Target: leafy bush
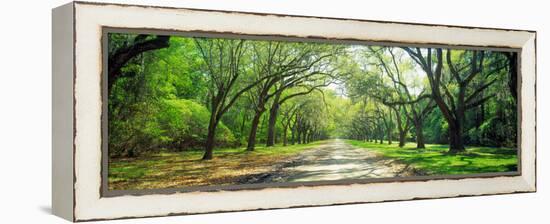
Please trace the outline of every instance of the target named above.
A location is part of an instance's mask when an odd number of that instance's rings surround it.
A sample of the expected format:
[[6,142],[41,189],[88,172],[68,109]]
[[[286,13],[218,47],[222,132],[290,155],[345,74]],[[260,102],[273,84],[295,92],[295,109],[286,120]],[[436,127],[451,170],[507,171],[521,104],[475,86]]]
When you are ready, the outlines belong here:
[[163,136],[164,132],[157,121],[150,118],[159,111],[156,106],[149,103],[142,102],[140,103],[132,104],[129,108],[130,113],[123,116],[124,119],[111,119],[109,123],[109,154],[113,156],[123,156],[132,157],[137,156],[147,151],[154,151],[158,150],[157,146],[163,143],[165,139]]
[[515,147],[516,143],[515,129],[512,125],[508,125],[502,118],[494,117],[484,122],[478,129],[472,129],[469,136],[476,137],[480,145],[488,146],[509,147]]
[[[208,126],[210,117],[210,113],[207,108],[197,103],[190,100],[180,99],[175,100],[166,100],[161,113],[158,116],[159,122],[166,135],[165,145],[169,148],[176,150],[184,150],[190,148],[202,147],[206,141],[208,130]],[[230,146],[235,144],[236,140],[232,133],[221,121],[216,130],[216,142],[218,146]]]
[[[176,151],[181,151],[191,149],[197,149],[203,147],[206,141],[210,112],[203,106],[190,100],[178,99],[180,100],[167,100],[155,104],[139,103],[132,105],[133,112],[131,116],[125,119],[121,119],[111,120],[109,130],[109,152],[111,156],[134,157],[147,152],[155,152],[162,148],[165,148]],[[238,143],[232,133],[221,121],[216,130],[216,145],[221,147],[226,146],[233,146]]]

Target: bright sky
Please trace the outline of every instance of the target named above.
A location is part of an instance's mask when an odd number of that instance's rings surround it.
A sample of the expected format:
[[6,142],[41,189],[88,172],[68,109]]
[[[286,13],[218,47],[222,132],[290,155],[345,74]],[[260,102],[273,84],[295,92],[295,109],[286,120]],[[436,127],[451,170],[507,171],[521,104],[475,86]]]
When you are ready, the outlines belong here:
[[[401,75],[407,80],[406,86],[407,85],[411,94],[418,96],[422,90],[422,86],[425,79],[426,75],[422,68],[408,56],[406,52],[398,47],[394,47],[393,49],[395,56],[402,55],[401,61],[408,62],[412,64],[414,68],[408,72]],[[342,97],[347,98],[345,85],[342,81],[337,83],[333,83],[326,87],[327,88],[333,90],[337,95]],[[350,53],[354,53],[353,58],[359,62],[364,60],[362,53],[366,46],[362,45],[352,45],[348,48]],[[373,66],[371,65],[363,65],[366,66]]]

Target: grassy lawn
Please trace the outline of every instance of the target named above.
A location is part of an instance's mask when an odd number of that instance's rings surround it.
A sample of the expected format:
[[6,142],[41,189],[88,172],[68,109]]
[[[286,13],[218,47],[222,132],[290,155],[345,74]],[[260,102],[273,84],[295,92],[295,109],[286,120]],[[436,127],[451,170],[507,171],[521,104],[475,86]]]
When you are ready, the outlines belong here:
[[180,152],[163,152],[135,158],[110,159],[109,163],[108,182],[109,190],[153,189],[185,187],[190,186],[219,185],[233,184],[240,178],[247,175],[262,173],[270,170],[276,161],[283,161],[302,151],[323,143],[325,141],[319,141],[308,144],[270,147],[256,147],[256,151],[248,152],[243,148],[214,149],[214,159],[207,161],[201,161],[203,151],[199,150]]
[[413,166],[428,175],[457,174],[466,174],[481,173],[496,172],[517,171],[517,153],[516,149],[504,148],[478,147],[467,147],[466,152],[453,155],[447,153],[448,149],[448,145],[427,144],[425,149],[416,149],[416,143],[407,143],[404,148],[399,148],[396,142],[389,146],[387,143],[381,144],[352,140],[345,140],[350,144],[359,147],[375,151],[387,157],[396,159],[402,162]]

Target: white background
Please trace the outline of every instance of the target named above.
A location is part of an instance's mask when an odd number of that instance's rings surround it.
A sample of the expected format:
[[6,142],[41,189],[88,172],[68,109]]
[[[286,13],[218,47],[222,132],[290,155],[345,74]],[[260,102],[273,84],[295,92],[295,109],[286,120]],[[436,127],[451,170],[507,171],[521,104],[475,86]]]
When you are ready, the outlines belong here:
[[[258,0],[254,1],[236,0],[216,1],[212,0],[192,1],[126,0],[118,3],[149,4],[168,6],[320,16],[457,25],[536,30],[537,34],[538,134],[538,151],[537,160],[538,168],[538,193],[383,203],[231,213],[111,221],[107,223],[288,223],[359,223],[372,222],[395,223],[399,222],[416,223],[541,223],[550,221],[550,189],[548,185],[550,178],[550,162],[545,133],[550,130],[550,119],[545,116],[550,110],[545,98],[550,93],[548,72],[550,68],[550,6],[545,5],[544,1],[521,0],[509,1],[455,0],[446,2],[441,0],[427,1],[394,0],[358,1],[339,0],[325,1]],[[66,223],[62,219],[51,215],[51,37],[51,8],[68,2],[61,0],[44,0],[26,1],[3,1],[0,11],[0,141],[0,223]]]

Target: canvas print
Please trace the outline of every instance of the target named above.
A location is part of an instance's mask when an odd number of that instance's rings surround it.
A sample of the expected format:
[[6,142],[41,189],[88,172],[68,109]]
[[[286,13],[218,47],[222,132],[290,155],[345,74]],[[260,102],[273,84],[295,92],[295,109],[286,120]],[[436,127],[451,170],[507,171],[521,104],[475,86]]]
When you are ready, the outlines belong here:
[[201,34],[161,35],[130,32],[110,32],[105,34],[107,46],[105,82],[107,149],[107,190],[142,190],[213,186],[246,186],[251,184],[296,183],[371,180],[387,178],[498,174],[518,172],[518,93],[517,50],[403,45],[318,40],[209,35]]

